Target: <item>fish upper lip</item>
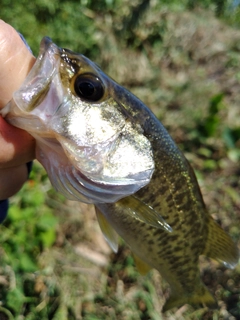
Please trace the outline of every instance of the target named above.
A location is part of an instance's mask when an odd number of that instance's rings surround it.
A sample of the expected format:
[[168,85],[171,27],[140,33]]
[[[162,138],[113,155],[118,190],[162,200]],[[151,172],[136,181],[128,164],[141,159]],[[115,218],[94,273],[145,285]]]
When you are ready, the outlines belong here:
[[53,43],[50,37],[46,36],[42,39],[40,46],[42,46],[45,51],[49,50],[48,49]]

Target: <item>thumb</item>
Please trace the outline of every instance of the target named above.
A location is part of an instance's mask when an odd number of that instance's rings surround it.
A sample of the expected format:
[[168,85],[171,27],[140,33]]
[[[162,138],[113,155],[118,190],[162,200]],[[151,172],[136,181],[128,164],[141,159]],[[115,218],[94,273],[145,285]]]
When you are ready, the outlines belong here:
[[13,92],[19,89],[20,86],[26,77],[33,65],[36,59],[29,51],[23,42],[21,38],[14,28],[7,24],[2,20],[0,20],[0,81],[0,109],[2,108],[11,100]]

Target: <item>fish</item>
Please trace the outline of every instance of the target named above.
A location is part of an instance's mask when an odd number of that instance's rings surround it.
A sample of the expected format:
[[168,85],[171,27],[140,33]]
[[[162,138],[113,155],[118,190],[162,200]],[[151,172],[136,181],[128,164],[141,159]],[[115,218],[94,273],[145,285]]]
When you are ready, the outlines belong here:
[[216,260],[233,269],[239,261],[239,250],[228,234],[217,224],[207,210],[194,172],[188,161],[173,140],[163,125],[146,105],[130,92],[105,74],[96,64],[84,56],[67,49],[58,47],[50,38],[44,37],[40,45],[40,52],[36,62],[20,89],[15,92],[12,99],[1,112],[6,121],[28,132],[36,139],[36,158],[45,168],[53,186],[69,199],[94,204],[98,221],[105,238],[115,253],[118,249],[118,237],[122,237],[133,253],[137,267],[141,274],[145,274],[152,268],[156,269],[169,284],[170,294],[163,307],[163,312],[187,304],[212,308],[217,308],[217,301],[202,281],[199,269],[199,256],[204,255]]

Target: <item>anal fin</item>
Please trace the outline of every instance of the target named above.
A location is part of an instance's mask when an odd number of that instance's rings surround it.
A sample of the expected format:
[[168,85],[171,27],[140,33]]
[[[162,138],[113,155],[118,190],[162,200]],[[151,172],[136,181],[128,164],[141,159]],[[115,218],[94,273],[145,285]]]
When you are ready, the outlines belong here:
[[188,304],[194,306],[202,306],[207,307],[211,309],[217,309],[218,305],[215,299],[209,291],[204,285],[200,283],[196,287],[196,291],[195,291],[188,295],[183,293],[178,295],[174,294],[170,296],[163,307],[162,311],[165,312],[175,307],[180,307],[185,304]]
[[207,240],[203,254],[208,257],[212,258],[222,263],[229,268],[234,268],[239,260],[239,251],[236,245],[232,240],[228,234],[210,217],[208,225],[208,236]]
[[105,217],[99,209],[95,206],[96,215],[98,220],[99,225],[104,236],[107,242],[111,248],[116,254],[118,250],[118,236],[116,232],[109,223]]

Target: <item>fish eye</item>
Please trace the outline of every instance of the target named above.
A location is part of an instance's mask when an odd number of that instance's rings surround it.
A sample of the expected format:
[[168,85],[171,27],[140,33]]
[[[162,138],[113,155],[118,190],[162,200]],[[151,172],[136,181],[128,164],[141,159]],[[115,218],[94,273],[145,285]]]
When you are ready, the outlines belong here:
[[100,79],[96,76],[92,74],[86,73],[87,74],[82,74],[76,77],[74,84],[74,89],[76,94],[81,98],[88,101],[92,101],[94,102],[98,101],[103,97],[104,93],[104,88],[102,83]]

